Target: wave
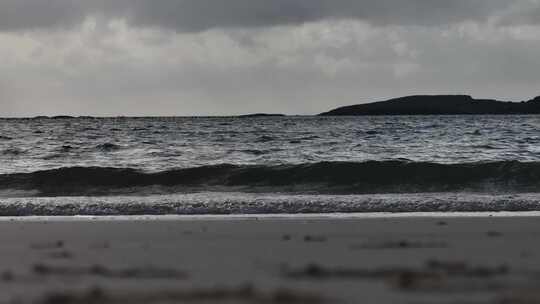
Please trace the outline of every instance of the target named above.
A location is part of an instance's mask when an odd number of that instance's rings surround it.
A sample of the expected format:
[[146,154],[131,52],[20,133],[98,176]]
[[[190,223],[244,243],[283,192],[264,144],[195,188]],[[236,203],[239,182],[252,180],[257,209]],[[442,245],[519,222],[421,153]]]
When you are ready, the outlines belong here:
[[266,151],[254,149],[247,149],[239,151],[246,154],[248,154],[258,156],[270,153],[272,151],[268,150]]
[[110,152],[120,150],[122,147],[118,145],[110,143],[103,143],[105,144],[101,144],[97,146],[96,145],[96,149],[103,152]]
[[57,149],[59,152],[66,153],[70,152],[76,148],[70,145],[64,145],[62,146]]
[[540,211],[539,194],[499,195],[459,194],[438,193],[432,194],[415,194],[353,195],[338,196],[326,195],[285,195],[222,193],[198,193],[196,194],[168,195],[138,197],[126,196],[104,197],[21,198],[0,199],[0,216],[72,216],[76,215],[89,216],[184,215],[220,215],[243,214],[298,214],[353,213],[454,212],[493,212]]
[[30,173],[0,174],[0,190],[34,190],[45,196],[101,195],[110,194],[181,193],[203,191],[232,191],[288,193],[335,194],[412,193],[431,192],[458,192],[462,191],[494,193],[499,192],[540,192],[540,162],[528,162],[508,161],[481,163],[444,164],[395,160],[391,161],[344,162],[326,162],[285,165],[264,166],[260,165],[232,165],[228,164],[180,169],[158,172],[146,172],[131,168],[79,167],[67,167]]
[[25,151],[17,148],[9,148],[1,151],[2,156],[3,155],[10,156],[18,156],[25,153]]
[[257,139],[256,138],[256,142],[263,143],[269,142],[277,140],[277,138],[271,136],[265,135],[262,136]]

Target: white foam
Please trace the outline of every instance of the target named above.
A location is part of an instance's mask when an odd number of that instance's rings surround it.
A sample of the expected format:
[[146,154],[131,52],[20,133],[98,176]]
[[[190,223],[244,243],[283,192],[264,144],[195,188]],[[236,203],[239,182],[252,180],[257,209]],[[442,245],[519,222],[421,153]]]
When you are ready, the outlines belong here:
[[503,195],[467,193],[431,193],[409,194],[351,195],[295,195],[236,193],[196,193],[192,194],[148,196],[71,197],[37,198],[9,198],[0,200],[0,216],[137,216],[148,215],[152,216],[171,215],[227,215],[308,214],[401,213],[412,213],[493,212],[517,212],[540,211],[540,193],[527,193]]

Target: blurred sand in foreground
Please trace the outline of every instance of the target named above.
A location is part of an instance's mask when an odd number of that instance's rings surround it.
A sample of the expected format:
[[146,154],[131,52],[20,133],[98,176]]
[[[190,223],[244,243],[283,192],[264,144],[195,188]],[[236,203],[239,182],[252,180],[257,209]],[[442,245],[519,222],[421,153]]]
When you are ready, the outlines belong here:
[[229,217],[148,217],[126,218],[14,218],[0,220],[0,303],[322,303],[540,303],[540,218],[535,213],[518,216],[499,216],[485,213],[472,216],[371,216]]

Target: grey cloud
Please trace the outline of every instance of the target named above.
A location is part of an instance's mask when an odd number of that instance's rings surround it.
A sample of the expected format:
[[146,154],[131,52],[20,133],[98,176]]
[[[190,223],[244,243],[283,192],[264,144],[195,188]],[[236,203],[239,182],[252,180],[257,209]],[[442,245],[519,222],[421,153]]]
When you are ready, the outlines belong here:
[[[264,33],[257,33],[267,44],[260,51],[269,52],[272,58],[245,65],[220,67],[215,64],[241,56],[243,63],[249,62],[248,54],[234,44],[221,43],[209,44],[205,41],[224,40],[217,37],[228,33],[207,32],[194,35],[173,35],[182,40],[193,38],[206,47],[219,50],[220,56],[216,61],[213,53],[199,61],[190,62],[188,57],[201,55],[198,47],[191,53],[179,53],[180,47],[161,52],[157,48],[145,53],[153,59],[142,64],[137,58],[123,53],[116,54],[107,52],[102,61],[85,63],[87,48],[100,47],[92,40],[78,48],[79,56],[74,58],[80,65],[70,65],[77,73],[65,72],[66,66],[47,66],[48,60],[40,64],[20,65],[0,69],[0,90],[4,76],[4,87],[8,89],[4,102],[0,91],[0,110],[7,116],[22,116],[67,114],[82,115],[207,115],[242,114],[253,112],[281,112],[293,114],[313,114],[343,105],[413,94],[469,94],[481,98],[497,98],[513,100],[526,100],[538,94],[540,61],[535,52],[540,46],[540,39],[516,40],[507,37],[504,29],[493,30],[489,25],[485,26],[486,33],[481,36],[495,35],[499,38],[489,42],[462,35],[463,25],[456,26],[454,32],[442,34],[446,29],[418,30],[414,27],[399,31],[399,41],[415,49],[419,56],[401,55],[394,51],[395,28],[375,28],[361,24],[374,33],[359,43],[351,43],[340,47],[340,52],[334,53],[334,46],[330,43],[298,50],[293,48],[283,53],[280,45],[288,45],[291,37],[301,40],[302,36],[290,28],[274,28],[267,31],[280,32],[279,37],[267,38]],[[329,75],[316,62],[320,54],[347,60],[352,65]],[[418,65],[418,69],[409,74],[397,75],[395,67],[402,62]],[[276,65],[272,59],[283,59],[289,55],[294,57],[290,64]],[[176,56],[188,60],[182,64],[171,64],[165,59]],[[180,49],[190,48],[191,42],[184,41]],[[141,44],[129,44],[129,49],[137,49]],[[353,26],[348,21],[341,26]],[[311,24],[311,28],[325,25]],[[105,40],[114,39],[114,34]],[[99,52],[90,52],[92,57]]]
[[499,24],[508,26],[511,25],[531,25],[540,24],[540,1],[536,0],[529,0],[528,2],[522,5],[517,5],[513,6],[508,10],[500,17]]
[[81,21],[88,12],[88,8],[84,6],[82,2],[63,0],[51,0],[47,1],[33,0],[0,0],[0,30],[6,31],[17,30],[30,30],[47,28],[63,27],[78,23]]
[[[540,59],[534,52],[540,48],[540,27],[508,29],[488,23],[439,26],[467,20],[481,21],[494,17],[495,22],[509,20],[507,26],[538,23],[538,0],[372,0],[178,0],[0,0],[0,30],[9,32],[0,34],[0,111],[5,116],[22,116],[67,114],[82,115],[215,115],[256,112],[317,113],[342,105],[412,94],[466,93],[476,97],[522,100],[538,95]],[[76,27],[85,17],[92,15],[106,18],[124,18],[127,22],[107,23],[97,19],[98,26]],[[366,21],[371,24],[351,21],[311,23],[301,27],[268,27],[276,25],[293,25],[313,21],[348,18]],[[70,31],[46,31],[54,28],[70,28]],[[45,29],[20,35],[19,31]],[[225,29],[220,31],[203,31],[212,28]],[[231,28],[247,28],[251,30],[226,30]],[[159,30],[147,30],[148,25]]]
[[376,1],[360,0],[241,0],[218,1],[210,0],[160,1],[158,5],[156,1],[138,0],[131,11],[134,23],[162,26],[189,31],[197,31],[217,27],[256,27],[289,24],[295,24],[324,19],[339,19],[343,18],[360,19],[378,25],[438,25],[452,23],[467,20],[483,20],[498,10],[507,6],[507,1],[493,0],[381,0]]
[[467,20],[483,20],[508,6],[508,1],[498,0],[361,0],[228,0],[224,1],[208,0],[116,0],[112,1],[98,0],[0,0],[0,30],[18,30],[60,27],[67,27],[82,21],[85,16],[97,14],[112,17],[126,18],[134,25],[163,27],[183,32],[198,31],[214,28],[240,27],[245,28],[292,24],[329,19],[341,19],[345,18],[360,19],[378,25],[419,25],[423,26],[442,25]]

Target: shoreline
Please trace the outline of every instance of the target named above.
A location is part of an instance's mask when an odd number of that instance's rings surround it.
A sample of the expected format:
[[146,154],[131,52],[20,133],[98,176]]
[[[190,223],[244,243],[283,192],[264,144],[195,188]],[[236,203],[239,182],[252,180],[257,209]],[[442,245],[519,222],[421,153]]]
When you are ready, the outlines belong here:
[[307,214],[244,214],[214,215],[209,214],[193,215],[114,215],[97,216],[91,215],[53,216],[0,216],[0,222],[11,222],[15,221],[32,222],[52,221],[61,222],[75,222],[79,221],[84,222],[121,221],[123,222],[136,221],[240,221],[263,220],[280,220],[285,221],[308,220],[352,220],[375,219],[416,219],[443,218],[536,218],[540,217],[540,211],[483,211],[479,212],[398,212],[394,213],[388,212],[360,213],[329,213]]

